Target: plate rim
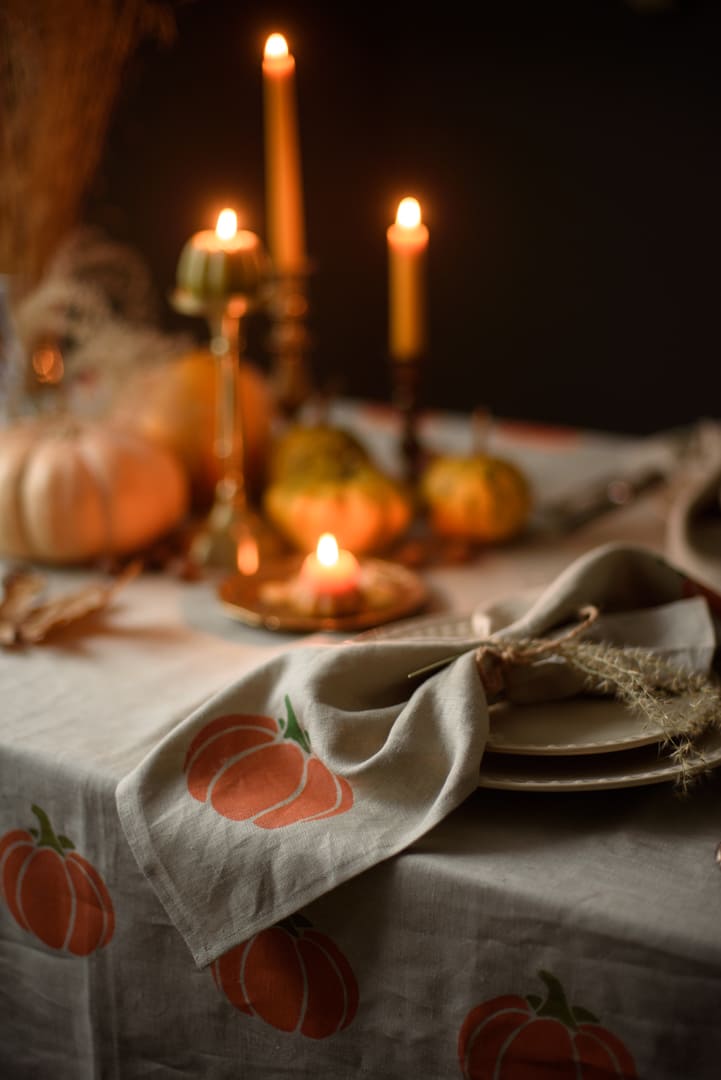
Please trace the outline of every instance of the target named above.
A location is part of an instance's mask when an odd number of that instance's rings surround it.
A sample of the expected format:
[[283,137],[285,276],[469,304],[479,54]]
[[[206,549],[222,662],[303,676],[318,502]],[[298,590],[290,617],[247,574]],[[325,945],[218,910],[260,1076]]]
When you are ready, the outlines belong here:
[[[659,761],[658,767],[648,766],[634,770],[619,771],[615,774],[600,775],[595,777],[560,777],[543,779],[505,774],[495,778],[490,774],[484,774],[482,763],[479,772],[478,787],[483,790],[492,790],[548,792],[596,791],[644,786],[675,781],[680,776],[683,766],[674,762],[668,757]],[[706,735],[699,754],[709,772],[721,762],[721,731],[713,730]],[[593,756],[593,760],[604,761],[603,757]],[[540,757],[532,760],[544,761],[549,759]],[[711,753],[707,747],[711,743]]]

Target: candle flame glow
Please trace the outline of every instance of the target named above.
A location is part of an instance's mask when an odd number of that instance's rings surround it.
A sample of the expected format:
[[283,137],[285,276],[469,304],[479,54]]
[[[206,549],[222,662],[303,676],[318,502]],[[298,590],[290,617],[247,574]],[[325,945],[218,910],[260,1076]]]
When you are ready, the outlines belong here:
[[232,209],[226,208],[221,211],[218,217],[216,227],[216,235],[221,240],[230,240],[237,234],[237,215]]
[[44,343],[37,347],[32,355],[31,361],[32,369],[39,383],[52,385],[60,383],[64,374],[64,364],[62,354],[57,346],[51,343]]
[[400,202],[397,210],[396,219],[396,223],[405,228],[414,228],[420,224],[421,220],[421,209],[418,200],[412,197],[405,197]]
[[252,535],[248,535],[241,538],[238,543],[236,554],[236,563],[239,573],[246,576],[251,576],[257,573],[260,562],[258,546],[256,539]]
[[287,41],[283,35],[279,33],[272,33],[267,39],[264,50],[264,56],[274,58],[285,57],[289,53]]
[[325,566],[333,566],[338,562],[339,556],[339,549],[336,539],[332,533],[325,533],[320,536],[317,544],[316,553],[318,561]]

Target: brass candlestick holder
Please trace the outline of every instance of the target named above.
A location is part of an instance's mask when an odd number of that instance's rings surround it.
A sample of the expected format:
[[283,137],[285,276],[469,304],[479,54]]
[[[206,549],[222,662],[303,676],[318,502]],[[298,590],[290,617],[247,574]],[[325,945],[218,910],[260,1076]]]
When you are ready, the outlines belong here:
[[310,374],[308,360],[312,342],[307,326],[309,306],[308,294],[309,264],[293,272],[272,272],[269,278],[267,299],[266,303],[271,324],[268,347],[272,359],[271,386],[279,412],[288,420],[293,419],[312,393],[312,380]]
[[420,477],[423,461],[423,449],[418,434],[418,421],[421,403],[422,374],[424,365],[423,358],[418,356],[409,358],[391,357],[392,403],[397,410],[401,421],[400,450],[404,480],[411,486],[415,488]]
[[245,478],[242,414],[238,397],[240,391],[238,373],[246,348],[245,319],[258,303],[254,297],[236,294],[220,300],[203,300],[179,289],[172,295],[171,304],[182,314],[206,317],[210,333],[210,349],[216,359],[217,380],[215,450],[220,469],[212,507],[203,525],[191,543],[190,556],[197,564],[234,570],[247,575],[256,573],[264,554],[277,554],[278,542],[261,517],[249,506]]

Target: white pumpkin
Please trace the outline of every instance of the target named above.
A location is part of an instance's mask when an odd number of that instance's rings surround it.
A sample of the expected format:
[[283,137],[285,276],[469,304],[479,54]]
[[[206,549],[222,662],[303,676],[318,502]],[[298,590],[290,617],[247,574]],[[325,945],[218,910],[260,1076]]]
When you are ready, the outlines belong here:
[[136,433],[102,423],[66,418],[21,420],[0,430],[0,555],[54,564],[82,563],[102,556],[126,554],[143,548],[179,524],[189,508],[188,476],[175,455]]

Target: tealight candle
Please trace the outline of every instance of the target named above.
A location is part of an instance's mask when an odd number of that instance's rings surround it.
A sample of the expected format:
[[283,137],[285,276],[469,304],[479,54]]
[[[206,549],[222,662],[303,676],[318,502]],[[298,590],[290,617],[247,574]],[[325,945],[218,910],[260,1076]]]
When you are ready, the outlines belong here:
[[264,94],[265,162],[267,237],[269,253],[277,273],[301,272],[305,264],[305,231],[295,84],[295,61],[282,34],[272,33],[266,41],[262,65]]
[[191,295],[194,299],[208,302],[224,300],[233,295],[249,296],[256,292],[266,272],[266,258],[260,239],[254,232],[238,229],[236,212],[227,207],[219,214],[215,230],[203,230],[196,233],[185,244],[179,259],[176,278],[178,290]]
[[411,360],[422,355],[426,348],[425,266],[429,235],[427,227],[422,223],[420,205],[415,198],[406,197],[399,203],[395,222],[387,230],[387,240],[389,264],[389,354],[396,360]]
[[338,598],[356,594],[359,586],[361,570],[358,560],[349,550],[339,549],[336,538],[330,533],[324,533],[318,540],[316,551],[306,556],[300,571],[300,581],[317,596]]

